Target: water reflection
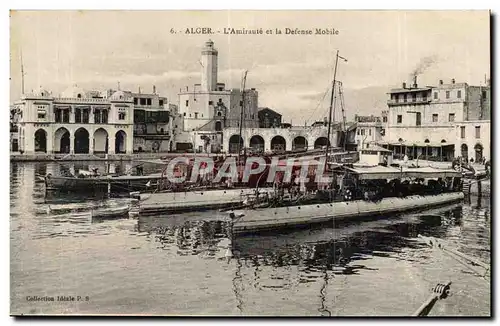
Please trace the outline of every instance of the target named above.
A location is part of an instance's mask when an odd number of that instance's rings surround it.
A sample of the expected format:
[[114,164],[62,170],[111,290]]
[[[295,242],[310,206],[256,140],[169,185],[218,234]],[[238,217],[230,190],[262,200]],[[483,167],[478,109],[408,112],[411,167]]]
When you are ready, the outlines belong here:
[[[301,229],[252,235],[232,235],[230,222],[226,215],[215,211],[177,215],[139,217],[135,219],[103,220],[92,219],[88,213],[91,207],[104,207],[111,204],[113,200],[92,199],[76,196],[64,195],[51,201],[52,212],[45,211],[48,205],[44,192],[44,185],[37,180],[37,175],[54,171],[62,174],[68,168],[56,163],[52,164],[11,164],[11,242],[18,246],[34,240],[42,244],[44,239],[90,237],[97,235],[121,235],[125,244],[131,238],[138,239],[137,249],[143,241],[152,247],[141,246],[150,251],[145,255],[169,256],[173,264],[180,262],[189,266],[193,261],[201,262],[200,275],[210,273],[217,276],[226,270],[231,275],[221,286],[231,290],[234,295],[233,307],[243,314],[251,310],[256,300],[261,299],[271,306],[278,302],[285,301],[299,293],[306,293],[312,302],[307,311],[322,316],[337,314],[334,306],[337,301],[338,287],[342,287],[348,278],[356,280],[379,270],[371,262],[377,259],[383,259],[395,264],[399,262],[424,265],[428,262],[427,251],[423,250],[425,244],[418,240],[418,235],[431,236],[447,240],[459,250],[486,262],[490,263],[490,203],[488,198],[470,197],[470,204],[453,205],[416,214],[377,217],[355,222],[332,223]],[[85,168],[85,164],[74,163],[72,169]],[[178,278],[171,282],[183,282],[182,275]],[[143,266],[147,271],[152,266]]]

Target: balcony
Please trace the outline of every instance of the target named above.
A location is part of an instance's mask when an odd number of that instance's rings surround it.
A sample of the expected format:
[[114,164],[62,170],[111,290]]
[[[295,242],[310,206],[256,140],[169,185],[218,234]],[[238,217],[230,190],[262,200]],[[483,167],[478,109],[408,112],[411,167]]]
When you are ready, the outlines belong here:
[[413,99],[410,99],[405,102],[403,101],[405,100],[392,100],[392,99],[387,101],[387,105],[390,106],[394,106],[413,105],[428,104],[431,102],[431,98],[430,97],[428,98],[418,98],[414,101]]

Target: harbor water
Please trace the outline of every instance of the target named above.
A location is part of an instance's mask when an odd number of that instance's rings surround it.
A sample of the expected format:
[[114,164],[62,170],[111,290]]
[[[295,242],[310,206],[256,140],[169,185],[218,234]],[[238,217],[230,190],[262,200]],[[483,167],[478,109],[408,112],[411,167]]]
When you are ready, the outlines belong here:
[[[127,199],[104,199],[58,194],[45,198],[44,184],[36,175],[61,174],[90,165],[104,169],[103,163],[72,163],[10,163],[10,230],[11,314],[174,315],[331,316],[409,316],[431,295],[431,288],[438,283],[452,282],[450,297],[437,302],[430,315],[441,316],[490,316],[490,276],[479,275],[443,250],[426,245],[418,235],[438,238],[457,250],[490,265],[490,236],[491,214],[489,197],[469,197],[463,203],[410,214],[404,214],[255,235],[230,236],[230,224],[225,214],[215,211],[208,212],[102,220],[94,220],[87,212],[92,206],[118,204]],[[118,163],[115,168],[123,172],[132,167],[129,163]],[[152,172],[155,167],[147,167],[145,173]]]

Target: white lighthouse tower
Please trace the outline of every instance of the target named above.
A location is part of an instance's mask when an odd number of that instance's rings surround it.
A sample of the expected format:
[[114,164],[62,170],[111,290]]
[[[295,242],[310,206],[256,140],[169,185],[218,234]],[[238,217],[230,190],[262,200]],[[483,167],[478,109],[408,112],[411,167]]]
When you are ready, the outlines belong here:
[[202,67],[201,90],[202,92],[206,92],[215,91],[217,86],[217,74],[218,66],[217,68],[218,55],[218,51],[214,48],[214,44],[212,40],[208,40],[205,44],[205,46],[202,50],[202,56],[201,61]]

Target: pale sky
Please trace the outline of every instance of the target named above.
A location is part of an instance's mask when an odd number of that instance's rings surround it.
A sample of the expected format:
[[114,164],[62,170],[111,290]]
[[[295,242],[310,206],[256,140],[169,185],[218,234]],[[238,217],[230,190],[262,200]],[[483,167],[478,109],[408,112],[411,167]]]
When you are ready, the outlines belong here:
[[[489,12],[485,11],[204,11],[41,11],[35,12],[17,11],[11,13],[11,102],[19,98],[21,91],[20,54],[22,48],[26,90],[44,88],[57,94],[73,84],[89,89],[116,88],[118,80],[122,89],[137,91],[139,85],[144,92],[151,92],[153,83],[161,94],[177,105],[179,89],[200,82],[200,51],[205,41],[212,38],[219,53],[219,82],[226,82],[226,87],[240,88],[243,69],[248,69],[247,88],[258,88],[260,107],[269,107],[281,112],[285,121],[301,124],[308,119],[321,119],[329,106],[329,94],[323,96],[332,80],[335,52],[348,59],[347,63],[339,62],[337,78],[344,83],[347,115],[378,113],[384,109],[385,93],[405,80],[410,81],[410,74],[424,58],[433,58],[432,62],[419,77],[419,84],[436,85],[440,79],[479,85],[490,72],[490,35]],[[171,34],[170,29],[183,30],[189,27],[207,27],[221,31],[225,27],[255,29],[297,28],[301,29],[334,28],[339,31],[339,35],[187,35],[183,33]]]

